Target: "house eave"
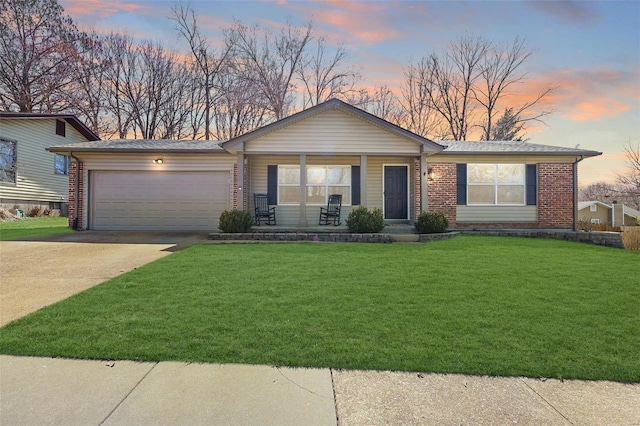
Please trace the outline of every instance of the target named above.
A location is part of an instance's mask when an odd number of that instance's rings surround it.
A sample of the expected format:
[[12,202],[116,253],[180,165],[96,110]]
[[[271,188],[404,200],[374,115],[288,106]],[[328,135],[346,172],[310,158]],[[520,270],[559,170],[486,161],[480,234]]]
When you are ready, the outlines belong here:
[[92,131],[81,121],[74,115],[68,114],[50,114],[28,113],[4,112],[0,112],[0,118],[9,119],[59,119],[64,120],[89,141],[96,141],[101,140],[99,136]]
[[225,149],[239,151],[244,149],[245,143],[298,122],[327,110],[336,109],[355,116],[373,125],[381,128],[413,142],[420,146],[421,151],[430,152],[441,152],[445,148],[436,142],[418,135],[351,105],[337,99],[332,99],[320,104],[316,105],[258,129],[229,140],[220,145]]

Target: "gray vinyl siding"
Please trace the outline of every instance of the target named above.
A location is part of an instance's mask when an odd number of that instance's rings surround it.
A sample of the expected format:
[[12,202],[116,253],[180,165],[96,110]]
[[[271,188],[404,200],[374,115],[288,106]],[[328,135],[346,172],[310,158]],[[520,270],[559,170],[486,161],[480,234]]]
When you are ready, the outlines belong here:
[[456,218],[457,222],[476,222],[480,223],[491,222],[537,222],[537,206],[467,206],[461,205],[457,207]]
[[80,133],[65,121],[66,131],[66,137],[56,135],[56,118],[36,118],[22,119],[2,118],[0,122],[0,137],[17,142],[17,158],[16,183],[0,183],[0,199],[46,202],[68,202],[68,175],[55,174],[55,154],[48,152],[46,148],[55,145],[87,141]]
[[245,152],[249,154],[254,153],[333,153],[340,154],[373,153],[378,154],[409,153],[419,155],[420,151],[420,144],[392,133],[387,130],[364,121],[357,117],[341,111],[329,110],[307,118],[280,129],[247,142]]
[[[83,175],[83,210],[82,224],[86,227],[89,222],[89,210],[90,202],[89,189],[91,184],[90,177],[92,171],[162,171],[171,172],[188,171],[192,172],[203,171],[228,171],[230,176],[229,183],[229,205],[232,205],[233,189],[233,170],[237,157],[227,154],[176,154],[124,153],[120,154],[114,153],[79,153],[78,157],[82,160],[84,168]],[[160,157],[164,158],[162,164],[155,164],[153,160]]]
[[[164,153],[160,154],[148,153],[124,153],[120,154],[98,153],[78,153],[77,156],[83,161],[85,170],[107,170],[130,171],[232,171],[237,162],[237,157],[229,154],[170,154]],[[161,157],[163,160],[163,164],[155,164],[153,160]]]
[[[249,165],[250,182],[248,195],[249,197],[249,211],[253,213],[253,193],[267,193],[267,165],[300,165],[300,159],[299,155],[294,156],[250,156]],[[354,156],[306,156],[307,165],[360,165],[360,157]],[[278,205],[276,209],[276,217],[278,225],[284,225],[297,226],[299,222],[300,207],[296,205]],[[309,225],[311,226],[318,223],[320,206],[314,205],[308,205],[306,209],[306,218]],[[342,221],[345,222],[348,215],[353,207],[349,206],[343,206],[342,213]]]

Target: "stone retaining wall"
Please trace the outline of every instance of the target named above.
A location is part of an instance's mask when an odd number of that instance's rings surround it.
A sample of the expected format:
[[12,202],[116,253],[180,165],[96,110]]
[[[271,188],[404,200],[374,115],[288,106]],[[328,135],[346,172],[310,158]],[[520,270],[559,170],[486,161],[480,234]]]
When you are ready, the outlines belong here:
[[[624,247],[620,233],[612,232],[593,232],[549,230],[462,230],[454,232],[435,234],[420,234],[418,241],[423,243],[425,242],[452,238],[460,234],[506,236],[541,238],[565,240],[620,248]],[[251,233],[209,233],[209,239],[219,241],[302,241],[379,243],[393,243],[393,234],[376,233],[362,234],[354,234],[342,232],[338,233],[261,232]]]
[[209,239],[220,241],[242,241],[246,240],[263,241],[294,241],[349,242],[388,243],[393,242],[391,235],[387,234],[374,233],[368,234],[334,233],[305,233],[283,232],[278,233],[260,232],[254,233],[215,233],[209,234]]
[[594,244],[624,249],[624,245],[622,239],[621,234],[616,232],[595,232],[548,230],[466,230],[458,232],[463,234],[476,235],[487,235],[510,236],[555,239]]

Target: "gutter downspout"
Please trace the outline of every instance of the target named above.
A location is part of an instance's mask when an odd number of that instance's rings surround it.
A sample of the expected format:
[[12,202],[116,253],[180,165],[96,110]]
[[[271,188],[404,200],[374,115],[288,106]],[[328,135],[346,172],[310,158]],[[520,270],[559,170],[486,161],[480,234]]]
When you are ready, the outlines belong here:
[[75,156],[71,151],[69,156],[74,159],[76,163],[75,184],[75,194],[74,216],[72,224],[72,229],[77,230],[78,226],[78,215],[79,207],[78,209],[79,197],[79,181],[80,183],[79,174],[79,166],[80,162],[79,158]]
[[573,193],[574,197],[573,203],[574,201],[573,216],[573,231],[576,232],[578,231],[577,221],[578,219],[578,215],[577,211],[578,205],[578,163],[584,159],[584,155],[581,155],[579,159],[576,160],[573,164],[573,170],[574,188]]

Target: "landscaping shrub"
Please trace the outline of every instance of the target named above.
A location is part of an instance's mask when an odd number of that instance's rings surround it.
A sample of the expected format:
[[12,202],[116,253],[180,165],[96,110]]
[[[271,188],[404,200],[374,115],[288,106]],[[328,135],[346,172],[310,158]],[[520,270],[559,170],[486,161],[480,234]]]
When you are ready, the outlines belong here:
[[219,229],[227,233],[240,233],[249,232],[253,223],[253,219],[250,213],[246,211],[233,210],[227,211],[226,210],[221,213],[219,220]]
[[347,221],[347,226],[350,232],[355,233],[379,233],[384,227],[384,221],[382,211],[380,208],[375,208],[370,210],[363,206],[359,206],[352,210],[348,216]]
[[44,216],[53,217],[60,217],[60,210],[55,209],[51,209],[47,208],[44,212]]
[[615,232],[620,232],[621,228],[618,226],[613,227],[607,224],[599,224],[593,223],[587,218],[583,218],[582,220],[578,220],[577,229],[588,232],[594,231]]
[[35,206],[29,210],[26,214],[27,217],[42,217],[43,215],[43,209],[39,206]]
[[15,215],[13,214],[9,211],[4,209],[5,208],[0,208],[0,221],[6,221],[15,219]]
[[418,233],[423,234],[441,233],[445,232],[448,226],[448,221],[445,215],[441,212],[422,212],[418,217],[415,223],[415,227]]

